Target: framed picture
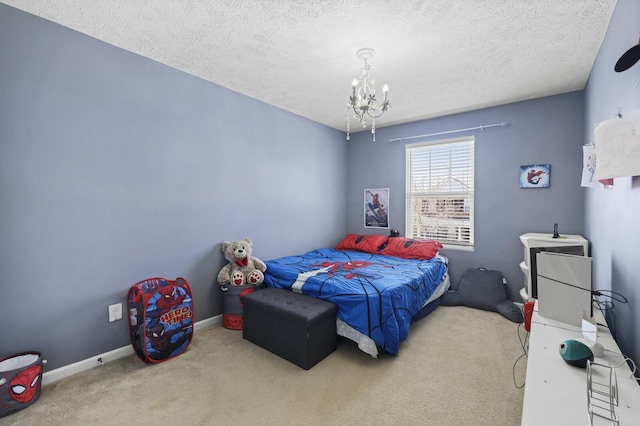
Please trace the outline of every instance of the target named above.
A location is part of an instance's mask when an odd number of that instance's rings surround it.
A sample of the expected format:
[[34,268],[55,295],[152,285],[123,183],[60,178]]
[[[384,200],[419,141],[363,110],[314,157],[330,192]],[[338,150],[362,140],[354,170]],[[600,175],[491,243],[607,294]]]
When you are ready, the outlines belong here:
[[389,206],[389,188],[379,188],[375,189],[364,189],[364,217],[365,227],[374,228],[389,228],[388,210]]
[[520,166],[520,188],[550,188],[550,164],[538,164],[536,165],[524,165]]

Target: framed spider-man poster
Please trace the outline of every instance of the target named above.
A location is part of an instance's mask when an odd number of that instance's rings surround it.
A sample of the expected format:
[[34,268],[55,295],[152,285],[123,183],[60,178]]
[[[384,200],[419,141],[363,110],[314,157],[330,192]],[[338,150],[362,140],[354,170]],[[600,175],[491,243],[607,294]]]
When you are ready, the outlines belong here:
[[389,228],[389,188],[378,188],[376,189],[365,189],[364,194],[364,226],[370,228]]
[[550,164],[539,164],[537,165],[526,165],[520,166],[520,188],[550,188]]

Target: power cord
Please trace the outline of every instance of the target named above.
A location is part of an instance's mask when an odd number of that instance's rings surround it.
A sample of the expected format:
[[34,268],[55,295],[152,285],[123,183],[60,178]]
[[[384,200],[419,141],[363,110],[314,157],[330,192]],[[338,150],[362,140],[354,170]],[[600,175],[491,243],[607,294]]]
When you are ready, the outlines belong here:
[[[516,367],[519,361],[528,356],[528,342],[530,333],[525,330],[524,339],[522,335],[523,323],[519,323],[517,327],[517,332],[520,344],[523,352],[515,361],[512,368],[512,372],[513,382],[516,389],[522,389],[526,384],[526,380],[520,385],[517,384],[516,377]],[[524,316],[524,305],[521,309],[523,312],[523,318]]]
[[[629,304],[628,299],[621,293],[610,290],[601,289],[603,290],[593,290],[592,293],[594,297],[593,301],[604,314],[607,325],[598,324],[609,328],[612,337],[617,341],[615,322],[615,315],[613,315],[615,309],[615,305],[614,301],[623,304]],[[603,351],[621,356],[624,360],[618,365],[612,367],[614,368],[618,368],[627,363],[631,371],[630,377],[640,384],[640,377],[635,376],[639,370],[633,359],[621,353],[605,349]],[[608,300],[599,300],[595,297],[601,297],[608,298]]]
[[[593,290],[592,293],[594,296],[598,296],[607,297],[610,299],[614,300],[621,303],[628,303],[628,302],[627,298],[623,295],[621,293],[610,290],[603,289],[601,290]],[[613,305],[613,302],[610,303]],[[607,294],[604,293],[609,293]]]
[[[615,322],[615,316],[611,314],[614,312],[615,306],[614,301],[623,304],[628,304],[628,299],[623,294],[610,290],[603,289],[599,290],[593,290],[592,294],[594,297],[594,302],[603,313],[608,324],[610,324],[609,329],[613,338],[617,341]],[[608,298],[605,300],[600,300],[595,298],[597,297]]]
[[631,371],[629,378],[634,380],[640,384],[640,378],[635,376],[638,371],[638,368],[633,359],[621,353],[604,348],[604,352],[609,352],[613,354],[621,356],[623,358],[622,362],[617,365],[614,365],[611,367],[615,369],[627,364]]

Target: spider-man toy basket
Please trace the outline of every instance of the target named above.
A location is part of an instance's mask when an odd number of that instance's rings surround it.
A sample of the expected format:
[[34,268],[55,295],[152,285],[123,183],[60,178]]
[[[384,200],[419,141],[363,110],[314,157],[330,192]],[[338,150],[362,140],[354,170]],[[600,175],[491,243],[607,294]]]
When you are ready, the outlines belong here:
[[5,357],[0,359],[0,417],[3,417],[25,408],[33,404],[40,396],[43,366],[47,362],[42,360],[41,354],[37,352],[27,352]]

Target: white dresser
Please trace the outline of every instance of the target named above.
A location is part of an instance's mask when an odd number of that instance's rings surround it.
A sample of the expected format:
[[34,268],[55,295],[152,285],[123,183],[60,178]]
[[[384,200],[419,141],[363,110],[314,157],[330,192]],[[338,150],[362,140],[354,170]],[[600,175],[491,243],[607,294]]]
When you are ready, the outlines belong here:
[[553,238],[552,234],[536,233],[527,233],[520,236],[520,239],[524,247],[524,260],[520,263],[520,267],[524,275],[524,287],[520,292],[521,298],[525,301],[531,298],[537,298],[536,260],[536,253],[544,251],[569,254],[584,256],[588,256],[588,241],[583,237],[579,235],[572,235],[562,234],[557,238]]

